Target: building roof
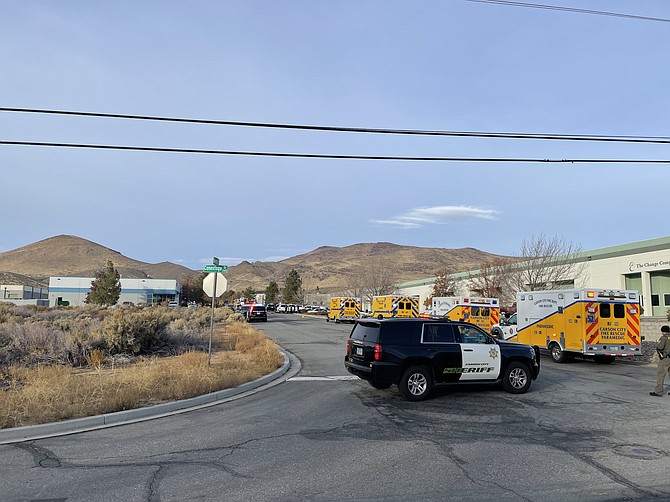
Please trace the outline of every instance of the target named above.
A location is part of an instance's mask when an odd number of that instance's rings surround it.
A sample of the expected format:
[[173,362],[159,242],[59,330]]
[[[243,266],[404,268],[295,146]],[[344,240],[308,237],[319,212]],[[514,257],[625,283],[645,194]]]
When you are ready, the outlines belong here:
[[[572,260],[573,262],[588,261],[592,261],[617,257],[663,250],[670,249],[670,236],[624,244],[576,253]],[[398,285],[399,288],[407,288],[431,285],[435,283],[436,277],[427,277],[429,278],[405,282]],[[466,279],[469,274],[476,275],[480,270],[470,270],[472,271],[461,272],[449,275],[454,279]]]

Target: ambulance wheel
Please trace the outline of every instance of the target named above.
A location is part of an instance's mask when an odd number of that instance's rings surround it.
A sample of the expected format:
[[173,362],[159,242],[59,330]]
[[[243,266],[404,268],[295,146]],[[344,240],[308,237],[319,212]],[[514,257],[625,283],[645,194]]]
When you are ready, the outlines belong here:
[[383,315],[380,314],[377,316],[378,320],[382,320],[383,319]]
[[528,366],[520,362],[511,362],[508,366],[505,372],[504,377],[502,382],[504,390],[510,393],[517,394],[521,394],[527,392],[531,384],[532,377]]
[[419,401],[427,398],[432,388],[432,378],[428,369],[422,366],[410,366],[404,373],[400,380],[398,386],[401,393],[408,401]]
[[565,363],[571,360],[570,354],[568,354],[563,350],[559,344],[554,342],[549,347],[551,357],[554,362],[559,363]]
[[610,364],[614,362],[615,358],[614,356],[609,356],[606,355],[602,356],[596,356],[594,357],[594,361],[598,364]]

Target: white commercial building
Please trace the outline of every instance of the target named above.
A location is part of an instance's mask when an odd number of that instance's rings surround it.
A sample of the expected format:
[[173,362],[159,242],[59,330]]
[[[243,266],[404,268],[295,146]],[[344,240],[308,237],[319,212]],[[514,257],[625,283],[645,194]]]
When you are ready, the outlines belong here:
[[0,302],[10,302],[19,305],[29,305],[48,306],[48,289],[44,288],[22,285],[0,285]]
[[[626,289],[639,291],[642,299],[643,317],[654,317],[666,320],[670,306],[670,236],[661,238],[581,252],[576,257],[575,262],[582,265],[574,268],[578,271],[578,276],[569,278],[561,284],[561,288],[588,287],[610,289]],[[431,295],[435,277],[422,280],[403,283],[398,286],[401,294],[419,294],[421,305],[425,299]],[[457,294],[478,296],[477,292],[469,291],[469,272],[456,274],[452,276],[457,282]]]
[[[181,286],[178,281],[169,279],[132,279],[120,278],[121,293],[117,304],[144,304],[149,305],[172,301],[180,301]],[[49,281],[49,306],[61,305],[80,306],[85,304],[86,297],[95,278],[71,277],[51,277]]]

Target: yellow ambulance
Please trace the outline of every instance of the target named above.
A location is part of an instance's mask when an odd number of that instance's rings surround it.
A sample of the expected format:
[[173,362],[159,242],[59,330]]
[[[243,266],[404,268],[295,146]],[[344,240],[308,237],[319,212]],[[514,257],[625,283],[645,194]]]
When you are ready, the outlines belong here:
[[640,313],[640,299],[638,291],[583,288],[579,289],[523,292],[517,295],[517,331],[509,340],[532,345],[548,349],[553,360],[559,363],[568,361],[578,354],[593,357],[597,363],[611,363],[618,357],[628,357],[641,354]]
[[372,312],[371,316],[380,320],[386,318],[417,318],[419,313],[419,295],[404,296],[396,295],[373,296],[372,303]]
[[431,315],[441,317],[446,317],[451,320],[462,320],[476,325],[488,332],[490,332],[494,325],[499,324],[500,314],[500,309],[499,300],[495,298],[470,297],[461,296],[459,297],[433,297]]
[[328,322],[332,320],[336,322],[353,322],[360,317],[361,309],[361,299],[352,297],[334,297],[330,299],[329,311],[326,320]]

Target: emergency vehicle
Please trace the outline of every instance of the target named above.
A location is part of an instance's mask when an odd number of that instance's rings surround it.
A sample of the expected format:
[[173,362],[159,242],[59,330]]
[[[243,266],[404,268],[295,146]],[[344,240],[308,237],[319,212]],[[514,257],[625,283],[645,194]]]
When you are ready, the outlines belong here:
[[500,313],[500,307],[498,299],[494,298],[468,297],[433,297],[431,315],[434,316],[446,317],[451,320],[468,322],[476,325],[488,332],[490,332],[493,326],[499,323]]
[[326,320],[328,322],[332,320],[336,322],[346,321],[353,322],[359,318],[360,318],[361,308],[361,299],[352,297],[333,297],[330,301],[329,311]]
[[372,300],[372,312],[371,316],[378,319],[391,318],[417,318],[419,311],[419,295],[404,296],[398,295],[385,295],[381,296],[374,296]]
[[523,292],[517,294],[517,330],[508,340],[533,345],[548,349],[553,360],[559,363],[569,361],[576,354],[594,357],[595,361],[601,363],[611,363],[618,357],[641,355],[640,315],[640,299],[638,291],[583,288],[579,289]]

